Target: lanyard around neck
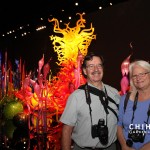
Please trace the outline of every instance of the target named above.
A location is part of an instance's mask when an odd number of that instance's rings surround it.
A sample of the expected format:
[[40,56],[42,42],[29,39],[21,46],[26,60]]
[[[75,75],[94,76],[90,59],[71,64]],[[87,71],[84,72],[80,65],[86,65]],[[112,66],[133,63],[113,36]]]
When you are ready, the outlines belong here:
[[132,124],[134,119],[134,114],[137,107],[138,97],[138,91],[135,96],[133,107],[133,112],[131,122]]
[[[85,85],[85,95],[86,95],[86,101],[89,106],[90,116],[91,117],[91,123],[93,125],[93,123],[92,123],[92,113],[91,112],[92,112],[92,110],[90,104],[91,104],[91,97],[90,97],[89,87],[88,87],[88,84]],[[108,102],[107,103],[108,99],[107,98],[108,96],[105,96],[105,101],[103,99],[102,97],[101,94],[99,94],[99,98],[104,108],[105,112],[106,112],[106,124],[107,124],[107,115],[109,113],[106,105],[108,105]],[[106,89],[105,89],[106,90]],[[106,93],[105,93],[106,94]],[[105,102],[106,101],[106,102]]]

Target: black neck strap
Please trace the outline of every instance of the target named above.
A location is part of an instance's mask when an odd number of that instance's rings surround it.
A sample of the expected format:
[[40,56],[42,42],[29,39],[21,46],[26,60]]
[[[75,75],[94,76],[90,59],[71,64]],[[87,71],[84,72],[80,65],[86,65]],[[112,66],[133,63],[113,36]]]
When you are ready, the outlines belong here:
[[87,84],[85,85],[85,89],[86,101],[89,106],[90,115],[91,121],[91,125],[93,125],[92,118],[92,113],[91,115],[92,110],[90,105],[91,103],[91,99],[89,91],[88,87],[89,88]]
[[134,114],[137,107],[138,97],[138,91],[135,96],[133,107],[133,112],[131,122],[132,124],[134,119]]
[[115,101],[108,96],[105,86],[104,89],[105,87],[105,92],[102,91],[97,89],[98,88],[96,88],[89,86],[86,82],[86,84],[79,87],[79,89],[83,89],[85,90],[86,100],[86,101],[89,106],[91,121],[91,125],[92,123],[92,113],[91,115],[92,110],[90,104],[91,104],[91,100],[90,93],[94,94],[95,95],[99,96],[99,98],[101,102],[101,103],[103,106],[106,113],[106,124],[107,122],[107,114],[109,114],[109,113],[108,109],[112,111],[115,115],[118,120],[118,118],[117,114],[109,105],[108,107],[108,103],[109,101],[113,103],[117,106],[118,106]]
[[[103,92],[103,91],[93,87],[89,85],[88,86],[88,91],[93,94],[99,96],[101,95],[101,97],[105,97],[106,101],[105,101],[107,104],[107,106],[109,101],[114,104],[115,104],[118,109],[118,104],[110,97],[108,95],[105,86],[104,88],[105,92]],[[81,89],[85,90],[85,86],[88,84],[83,84],[85,85],[82,85],[78,88]],[[88,100],[87,102],[88,104],[91,103],[91,100]]]
[[[135,98],[133,106],[133,112],[131,122],[132,125],[134,118],[134,114],[137,107],[138,99],[138,91],[135,96]],[[148,122],[150,114],[150,103],[149,106],[147,113],[147,121],[144,123],[148,124]]]

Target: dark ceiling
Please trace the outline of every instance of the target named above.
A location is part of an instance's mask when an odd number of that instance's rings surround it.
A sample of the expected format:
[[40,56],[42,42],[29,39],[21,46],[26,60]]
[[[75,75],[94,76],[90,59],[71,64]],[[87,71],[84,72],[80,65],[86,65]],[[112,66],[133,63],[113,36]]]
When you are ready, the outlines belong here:
[[[34,0],[27,0],[15,1],[5,0],[0,6],[0,16],[1,20],[0,25],[0,34],[2,34],[11,30],[20,27],[18,26],[23,26],[27,24],[31,24],[33,25],[37,23],[40,18],[44,18],[46,23],[49,17],[54,17],[58,19],[67,19],[69,15],[76,15],[76,13],[80,13],[83,12],[87,13],[98,10],[99,6],[101,6],[104,8],[110,6],[110,2],[114,5],[128,0],[38,0],[40,1]],[[78,2],[78,6],[75,6],[75,2]],[[62,13],[62,9],[64,10]]]

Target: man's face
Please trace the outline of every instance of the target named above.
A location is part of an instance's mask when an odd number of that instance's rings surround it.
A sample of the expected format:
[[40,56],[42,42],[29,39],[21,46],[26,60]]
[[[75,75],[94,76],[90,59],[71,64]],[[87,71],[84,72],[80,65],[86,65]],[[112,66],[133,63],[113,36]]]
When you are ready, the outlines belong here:
[[103,76],[103,66],[102,62],[100,58],[96,56],[94,56],[93,59],[86,62],[86,68],[83,69],[85,75],[87,75],[87,81],[92,84],[96,83],[101,81]]

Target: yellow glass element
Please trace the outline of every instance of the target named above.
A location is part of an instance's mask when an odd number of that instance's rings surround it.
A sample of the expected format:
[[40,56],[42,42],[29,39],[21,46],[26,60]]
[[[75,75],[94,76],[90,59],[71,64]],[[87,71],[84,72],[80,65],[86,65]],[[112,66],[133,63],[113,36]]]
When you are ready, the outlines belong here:
[[37,106],[38,105],[38,101],[39,101],[38,97],[35,92],[33,95],[33,97],[31,97],[31,103],[33,107]]
[[63,61],[63,63],[67,64],[68,61],[72,61],[75,63],[76,63],[78,54],[78,51],[80,51],[84,57],[87,54],[88,50],[88,48],[92,40],[92,39],[96,39],[96,35],[93,35],[94,31],[94,27],[93,29],[92,24],[91,22],[91,27],[88,29],[82,29],[86,27],[85,26],[86,20],[82,18],[84,14],[77,13],[80,17],[80,19],[76,22],[76,26],[72,28],[69,27],[69,23],[64,25],[66,25],[66,28],[62,29],[59,27],[59,23],[57,19],[53,18],[52,20],[49,20],[49,22],[54,22],[54,32],[57,33],[62,34],[62,36],[56,36],[52,35],[51,34],[50,39],[54,41],[52,43],[54,46],[54,51],[57,52],[58,56],[58,60],[60,62],[56,64],[61,65]]

